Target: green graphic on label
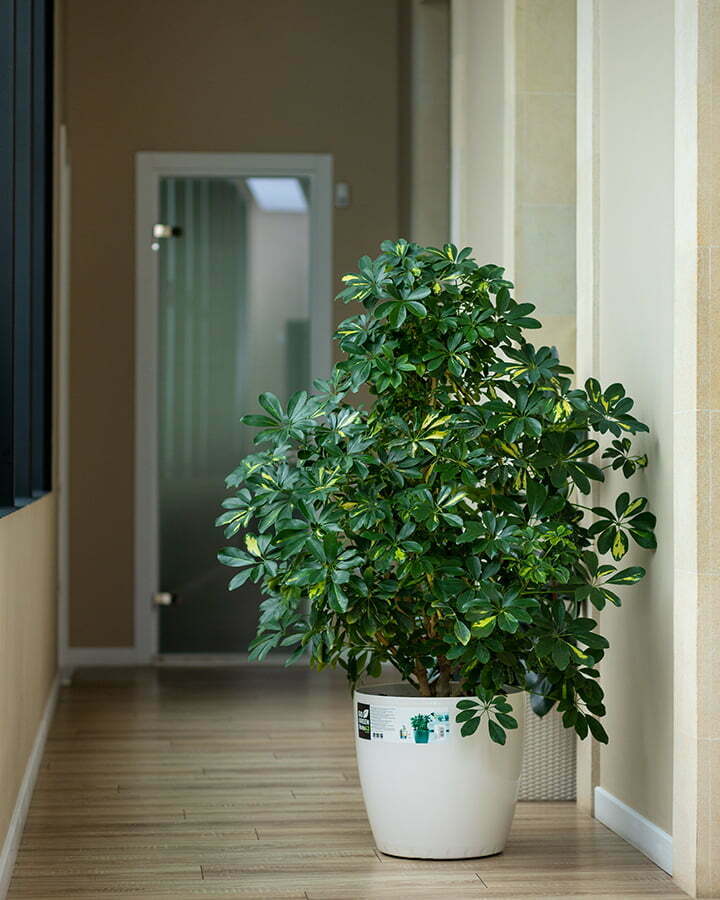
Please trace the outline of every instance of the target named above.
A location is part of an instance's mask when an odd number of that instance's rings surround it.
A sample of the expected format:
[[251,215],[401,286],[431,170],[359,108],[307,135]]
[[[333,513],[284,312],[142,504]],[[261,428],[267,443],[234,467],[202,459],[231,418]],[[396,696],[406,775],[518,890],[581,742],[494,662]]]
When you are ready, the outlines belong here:
[[448,739],[451,733],[450,708],[437,708],[432,711],[374,705],[357,702],[358,736],[363,739],[388,743],[419,744],[437,743]]

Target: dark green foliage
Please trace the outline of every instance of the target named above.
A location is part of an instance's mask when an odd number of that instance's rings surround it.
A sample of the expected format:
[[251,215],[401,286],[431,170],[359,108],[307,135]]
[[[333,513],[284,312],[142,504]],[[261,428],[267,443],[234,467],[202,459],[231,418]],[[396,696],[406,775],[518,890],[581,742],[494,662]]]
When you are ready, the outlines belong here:
[[418,714],[411,717],[410,721],[413,729],[417,731],[427,731],[429,728],[429,724],[431,717],[429,714]]
[[[605,713],[596,668],[608,645],[584,607],[621,603],[609,586],[633,584],[645,575],[639,566],[622,569],[599,561],[597,553],[623,558],[632,542],[654,548],[654,517],[645,509],[647,501],[621,492],[613,509],[589,508],[580,501],[605,475],[596,458],[628,477],[648,463],[645,456],[631,455],[630,435],[648,428],[631,415],[633,402],[618,383],[603,390],[593,378],[577,389],[552,349],[527,343],[523,331],[538,328],[531,303],[516,303],[499,266],[475,264],[468,250],[424,248],[402,241],[384,243],[378,259],[362,258],[358,273],[345,276],[341,300],[362,302],[365,311],[342,322],[336,336],[346,357],[312,396],[296,393],[285,410],[272,394],[259,398],[265,414],[245,416],[245,423],[261,429],[255,440],[267,447],[245,459],[226,482],[233,491],[218,521],[229,538],[245,528],[245,549],[225,548],[219,559],[239,569],[230,588],[251,579],[261,584],[266,596],[251,653],[257,659],[278,648],[290,648],[290,662],[306,654],[313,666],[342,665],[352,683],[389,661],[426,696],[448,696],[454,689],[478,699],[461,703],[462,734],[471,734],[485,717],[493,741],[505,743],[506,730],[518,726],[506,697],[508,687],[529,690],[538,715],[556,704],[566,726],[604,741],[608,738],[597,718]],[[365,384],[375,398],[370,409],[353,407],[344,399]],[[593,433],[611,438],[603,453]]]

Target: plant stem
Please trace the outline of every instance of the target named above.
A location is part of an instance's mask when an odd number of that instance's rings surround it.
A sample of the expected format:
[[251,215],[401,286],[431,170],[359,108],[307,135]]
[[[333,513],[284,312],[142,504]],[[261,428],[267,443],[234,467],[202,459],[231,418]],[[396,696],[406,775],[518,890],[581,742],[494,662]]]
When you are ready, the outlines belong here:
[[445,697],[450,696],[451,672],[451,666],[448,660],[441,655],[438,659],[439,676],[435,685],[436,692],[436,696]]
[[418,659],[415,663],[414,671],[418,682],[420,695],[426,697],[432,696],[432,690],[427,675],[427,670]]

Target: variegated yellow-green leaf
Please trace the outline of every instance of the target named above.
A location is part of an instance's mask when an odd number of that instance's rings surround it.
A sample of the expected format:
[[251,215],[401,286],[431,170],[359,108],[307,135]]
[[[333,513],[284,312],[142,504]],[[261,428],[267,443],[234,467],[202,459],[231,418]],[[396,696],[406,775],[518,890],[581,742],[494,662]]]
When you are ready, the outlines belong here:
[[617,560],[621,559],[628,552],[628,539],[625,533],[619,529],[616,529],[615,535],[613,541],[611,551],[613,558]]
[[438,414],[430,414],[425,417],[420,429],[424,431],[432,426],[434,428],[439,427],[451,420],[451,416],[445,415],[445,416]]
[[639,511],[644,508],[647,503],[646,498],[638,498],[630,503],[623,513],[624,517],[627,517]]
[[245,540],[246,547],[249,552],[258,558],[261,554],[257,539],[252,535],[246,535]]
[[497,441],[498,446],[508,455],[514,458],[519,458],[520,456],[519,448],[516,444],[503,441]]
[[615,573],[607,581],[608,584],[634,584],[643,578],[645,574],[645,569],[641,567],[637,566],[635,567],[631,567]]
[[599,445],[597,441],[593,440],[588,440],[582,442],[575,447],[567,457],[568,460],[580,458],[589,455],[597,450]]
[[572,413],[572,405],[564,398],[554,404],[553,411],[553,421],[557,423],[569,417]]
[[598,402],[602,395],[600,384],[595,378],[589,378],[585,384],[585,389],[588,395],[593,402]]

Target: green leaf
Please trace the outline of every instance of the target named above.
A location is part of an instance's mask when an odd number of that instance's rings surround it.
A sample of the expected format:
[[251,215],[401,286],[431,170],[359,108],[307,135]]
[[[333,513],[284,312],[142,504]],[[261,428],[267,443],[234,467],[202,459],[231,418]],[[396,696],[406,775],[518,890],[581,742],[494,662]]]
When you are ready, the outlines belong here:
[[252,568],[247,568],[235,575],[230,581],[228,585],[228,590],[232,591],[246,583],[252,575]]
[[244,415],[241,419],[242,424],[253,427],[260,427],[265,428],[275,426],[276,421],[266,416],[249,414],[251,415]]
[[237,567],[252,565],[256,564],[257,560],[244,551],[234,547],[227,547],[219,552],[218,557],[219,561],[225,565]]
[[563,641],[557,640],[554,644],[552,652],[552,658],[554,663],[558,669],[562,670],[566,669],[569,663],[570,655],[570,646]]
[[261,406],[269,413],[273,420],[278,421],[282,419],[283,415],[282,407],[278,398],[272,392],[265,392],[259,396],[258,401]]
[[473,709],[478,707],[478,701],[469,699],[465,699],[457,702],[457,708],[462,710]]
[[589,715],[585,717],[591,734],[599,743],[608,744],[608,736],[602,724],[596,719]]
[[654,534],[650,531],[641,531],[630,527],[630,534],[638,545],[646,549],[657,549],[657,542]]
[[615,535],[615,529],[611,527],[601,532],[599,537],[597,546],[600,553],[603,554],[607,552],[611,549]]
[[481,719],[479,716],[464,723],[461,728],[461,735],[464,737],[470,736],[476,732],[478,728],[481,721]]
[[502,745],[506,744],[506,734],[504,729],[496,722],[491,719],[488,722],[488,727],[490,736],[493,742]]
[[421,300],[429,296],[432,290],[428,287],[422,287],[414,290],[410,293],[402,298],[407,301],[414,301]]
[[529,511],[534,517],[539,512],[547,498],[547,489],[539,483],[531,479],[528,479],[526,489],[526,498]]
[[427,309],[422,303],[411,300],[409,300],[405,305],[409,311],[413,313],[417,317],[421,318],[427,316]]
[[621,518],[627,510],[630,500],[630,496],[628,492],[623,492],[616,498],[615,507],[617,517]]
[[463,645],[467,645],[471,636],[471,630],[459,619],[455,621],[454,630],[455,635],[460,643]]

